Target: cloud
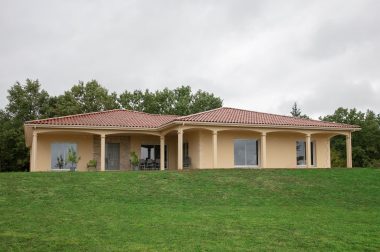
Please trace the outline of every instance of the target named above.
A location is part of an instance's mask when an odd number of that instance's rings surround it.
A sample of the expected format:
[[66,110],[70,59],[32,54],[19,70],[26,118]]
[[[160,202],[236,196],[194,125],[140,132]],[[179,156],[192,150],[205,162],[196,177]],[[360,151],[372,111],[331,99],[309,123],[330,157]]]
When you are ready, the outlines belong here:
[[375,98],[363,99],[379,94],[380,78],[379,64],[380,52],[380,30],[376,28],[380,18],[376,12],[379,8],[379,1],[372,0],[354,1],[257,1],[240,0],[236,1],[160,1],[146,0],[140,1],[104,0],[58,1],[8,1],[0,0],[0,34],[6,34],[0,41],[0,108],[6,105],[6,90],[16,81],[22,81],[28,78],[38,78],[48,92],[54,95],[62,93],[80,80],[96,79],[112,91],[122,92],[126,89],[159,89],[165,87],[173,88],[179,85],[189,85],[195,89],[203,89],[222,97],[226,106],[230,106],[268,112],[288,114],[292,103],[298,100],[306,113],[317,115],[334,111],[337,106],[368,107],[380,112],[380,105]]

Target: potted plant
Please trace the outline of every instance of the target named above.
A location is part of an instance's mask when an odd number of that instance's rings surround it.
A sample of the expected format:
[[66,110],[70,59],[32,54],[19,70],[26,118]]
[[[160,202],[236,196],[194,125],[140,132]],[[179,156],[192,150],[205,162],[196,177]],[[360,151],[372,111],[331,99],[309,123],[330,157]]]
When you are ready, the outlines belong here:
[[57,162],[56,167],[60,169],[62,169],[66,166],[66,162],[64,160],[62,155],[61,155],[57,157]]
[[96,171],[97,165],[97,160],[89,160],[88,164],[87,162],[87,167],[89,171]]
[[75,151],[73,147],[70,147],[68,151],[67,162],[71,164],[70,169],[70,171],[75,171],[76,167],[76,165],[80,160],[80,156],[78,156],[76,151]]
[[133,170],[138,170],[139,166],[139,158],[135,151],[134,151],[130,153],[130,160]]

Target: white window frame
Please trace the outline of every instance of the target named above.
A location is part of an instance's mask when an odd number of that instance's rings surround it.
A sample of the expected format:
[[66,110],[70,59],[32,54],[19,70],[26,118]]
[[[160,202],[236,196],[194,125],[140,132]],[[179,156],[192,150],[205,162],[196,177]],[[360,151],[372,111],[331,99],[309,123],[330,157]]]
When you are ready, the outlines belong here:
[[233,142],[233,152],[235,149],[235,142],[240,140],[247,141],[257,141],[257,165],[235,165],[235,153],[234,156],[234,168],[253,168],[257,169],[261,167],[260,165],[261,163],[261,147],[260,140],[256,138],[251,138],[247,139],[234,139]]
[[[303,139],[299,139],[295,141],[296,153],[296,167],[299,168],[307,168],[307,163],[306,163],[303,165],[298,165],[297,162],[297,142],[302,142],[304,143],[306,148],[305,149],[305,162],[307,162],[307,156],[306,158],[307,152],[306,141]],[[314,140],[312,140],[311,143],[312,144],[314,148],[310,151],[312,151],[312,155],[314,159],[314,164],[311,164],[311,167],[316,167],[317,160],[316,157],[316,141]],[[312,159],[311,161],[313,161]]]

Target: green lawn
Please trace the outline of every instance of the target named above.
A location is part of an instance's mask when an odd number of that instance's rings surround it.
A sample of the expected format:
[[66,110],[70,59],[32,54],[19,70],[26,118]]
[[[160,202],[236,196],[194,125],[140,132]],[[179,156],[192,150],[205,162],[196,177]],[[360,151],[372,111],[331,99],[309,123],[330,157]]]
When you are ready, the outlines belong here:
[[333,169],[305,170],[229,170],[178,172],[116,172],[94,173],[0,173],[0,251],[18,250],[29,251],[63,250],[67,251],[80,250],[103,251],[107,250],[168,251],[198,251],[297,250],[357,250],[380,251],[380,169]]

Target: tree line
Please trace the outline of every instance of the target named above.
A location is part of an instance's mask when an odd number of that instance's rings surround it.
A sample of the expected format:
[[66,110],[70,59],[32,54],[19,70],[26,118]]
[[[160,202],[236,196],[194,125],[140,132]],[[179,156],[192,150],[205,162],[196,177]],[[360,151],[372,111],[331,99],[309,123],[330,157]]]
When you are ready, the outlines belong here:
[[[333,114],[319,117],[319,120],[324,121],[357,125],[361,127],[361,130],[353,133],[352,136],[352,151],[353,167],[380,167],[380,114],[377,114],[371,110],[364,112],[358,110],[354,108],[350,109],[339,107]],[[332,167],[346,167],[346,145],[345,136],[336,136],[331,139],[331,163]],[[290,113],[293,117],[306,118],[310,118],[306,115],[302,114],[301,110],[295,102]]]
[[[157,91],[143,90],[127,90],[120,94],[110,92],[95,80],[84,83],[80,82],[59,96],[53,96],[43,89],[38,80],[28,80],[23,84],[17,82],[9,89],[7,98],[8,102],[4,109],[0,109],[0,171],[27,171],[29,167],[29,150],[25,145],[23,125],[26,121],[52,117],[122,108],[149,113],[160,114],[186,115],[216,108],[223,106],[223,100],[211,93],[200,90],[193,92],[190,86],[183,86],[173,89],[165,88]],[[324,116],[319,120],[360,125],[362,130],[353,134],[352,138],[353,152],[353,165],[360,167],[374,166],[380,167],[380,115],[369,110],[363,112],[352,109],[338,108],[333,114]],[[332,167],[344,167],[346,158],[344,137],[338,136],[332,139],[331,143]],[[296,105],[292,107],[291,116],[307,118]]]
[[114,92],[110,92],[95,80],[90,81],[86,83],[80,82],[69,89],[62,94],[57,96],[52,96],[42,88],[38,80],[32,80],[28,79],[24,84],[17,82],[8,90],[8,103],[5,108],[0,110],[0,171],[27,171],[29,167],[29,150],[25,145],[23,125],[26,121],[61,116],[84,113],[108,110],[121,108],[144,112],[158,114],[186,115],[216,108],[221,107],[223,103],[222,99],[211,93],[200,90],[193,92],[190,86],[183,86],[173,89],[164,88],[163,90],[151,91],[147,89],[141,90],[125,91],[119,95]]

